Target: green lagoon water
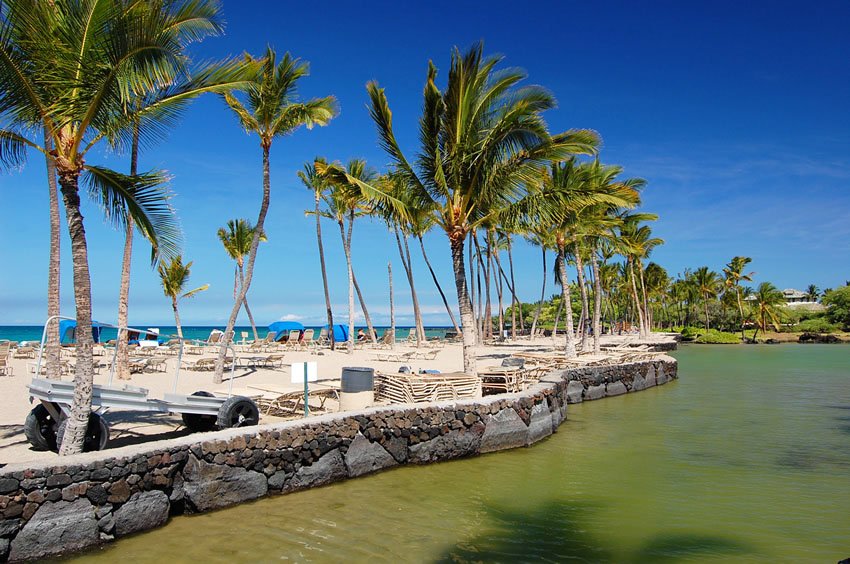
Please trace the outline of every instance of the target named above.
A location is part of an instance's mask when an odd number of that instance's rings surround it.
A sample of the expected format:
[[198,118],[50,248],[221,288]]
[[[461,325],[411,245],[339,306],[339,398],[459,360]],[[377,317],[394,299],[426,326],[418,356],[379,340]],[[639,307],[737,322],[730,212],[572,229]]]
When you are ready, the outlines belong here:
[[333,562],[523,561],[698,562],[834,562],[850,556],[850,346],[783,345],[779,346],[684,347],[678,351],[680,381],[644,392],[570,407],[569,418],[557,434],[534,447],[428,466],[406,467],[310,491],[269,498],[214,513],[173,519],[166,527],[117,542],[112,546],[80,556],[80,561]]

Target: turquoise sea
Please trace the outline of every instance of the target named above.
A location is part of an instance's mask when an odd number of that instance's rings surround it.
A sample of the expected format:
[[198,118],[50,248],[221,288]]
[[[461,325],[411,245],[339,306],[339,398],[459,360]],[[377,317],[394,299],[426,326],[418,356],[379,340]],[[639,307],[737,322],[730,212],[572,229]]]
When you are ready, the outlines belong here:
[[[21,342],[22,341],[41,341],[44,326],[0,326],[0,341],[5,340]],[[188,339],[206,340],[213,329],[225,330],[225,325],[211,326],[193,326],[182,326],[184,337]],[[176,336],[176,327],[163,325],[148,325],[142,324],[133,326],[139,329],[159,328],[161,337]],[[446,332],[453,329],[449,327],[428,327],[425,334],[428,338],[445,336]],[[253,334],[250,326],[236,326],[235,331],[236,340],[240,341],[242,332],[248,333],[248,340],[253,340]],[[410,330],[410,326],[400,327],[396,327],[396,339],[406,339]],[[116,338],[117,331],[113,329],[104,329],[101,336],[104,341]],[[259,338],[264,338],[268,331],[267,326],[257,326]],[[388,327],[376,326],[377,330],[380,336]],[[306,328],[314,328],[317,336],[321,326],[307,326]],[[355,328],[360,329],[360,325]]]

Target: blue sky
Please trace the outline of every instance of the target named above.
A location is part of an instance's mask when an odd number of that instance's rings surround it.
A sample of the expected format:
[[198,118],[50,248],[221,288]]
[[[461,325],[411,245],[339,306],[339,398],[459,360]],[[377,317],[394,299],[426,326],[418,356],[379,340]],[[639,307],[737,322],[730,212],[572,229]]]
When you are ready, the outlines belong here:
[[[299,183],[295,172],[318,154],[338,161],[360,156],[379,169],[387,163],[366,110],[365,82],[375,79],[386,88],[401,144],[412,153],[428,59],[433,59],[444,80],[452,46],[464,48],[483,38],[486,52],[505,55],[505,64],[527,69],[530,82],[547,86],[560,102],[546,117],[553,132],[576,127],[596,129],[604,138],[603,161],[623,165],[627,175],[647,178],[643,208],[661,215],[653,230],[666,241],[652,256],[672,274],[703,265],[719,270],[735,254],[751,256],[758,281],[770,280],[780,287],[835,287],[850,278],[850,9],[848,2],[650,2],[465,3],[343,2],[322,5],[224,0],[227,35],[207,40],[193,49],[200,58],[219,58],[248,51],[260,55],[267,43],[311,62],[311,75],[302,82],[303,97],[336,95],[342,112],[330,125],[276,140],[271,153],[272,196],[267,228],[269,239],[261,248],[249,301],[260,325],[282,318],[320,323],[324,308],[313,223],[303,212],[312,206],[312,197]],[[180,306],[185,324],[225,324],[232,300],[233,269],[215,236],[216,229],[235,216],[255,219],[261,196],[261,155],[257,139],[244,133],[218,98],[198,99],[167,141],[142,153],[139,167],[168,169],[185,235],[184,256],[194,261],[192,285],[211,284],[211,289]],[[48,250],[47,198],[43,160],[34,154],[24,170],[0,175],[0,324],[39,323],[44,320]],[[355,226],[353,254],[356,272],[376,323],[388,321],[387,261],[394,265],[400,325],[413,319],[398,255],[385,227],[363,220]],[[116,317],[122,235],[104,222],[95,205],[84,202],[97,319],[113,322]],[[171,324],[173,317],[148,261],[148,250],[138,243],[134,259],[130,317],[133,324]],[[323,224],[336,316],[346,316],[347,285],[339,236],[333,224]],[[542,274],[538,251],[519,242],[514,253],[519,292],[524,302],[538,299]],[[427,324],[444,324],[447,318],[420,256],[413,263]],[[445,289],[454,297],[447,241],[436,232],[427,238],[428,249]],[[63,234],[63,312],[73,313],[69,243]],[[127,157],[112,157],[102,148],[91,153],[87,161],[127,169]]]

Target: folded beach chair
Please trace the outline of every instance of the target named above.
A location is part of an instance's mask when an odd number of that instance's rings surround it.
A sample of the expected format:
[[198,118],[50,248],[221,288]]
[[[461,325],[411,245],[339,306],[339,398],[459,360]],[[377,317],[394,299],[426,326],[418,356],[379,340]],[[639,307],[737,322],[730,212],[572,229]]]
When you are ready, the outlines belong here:
[[13,369],[11,365],[10,350],[10,344],[7,340],[7,342],[0,343],[0,375],[9,376],[13,376]]
[[324,326],[320,331],[319,337],[316,340],[317,345],[321,347],[330,346],[330,341],[328,329]]

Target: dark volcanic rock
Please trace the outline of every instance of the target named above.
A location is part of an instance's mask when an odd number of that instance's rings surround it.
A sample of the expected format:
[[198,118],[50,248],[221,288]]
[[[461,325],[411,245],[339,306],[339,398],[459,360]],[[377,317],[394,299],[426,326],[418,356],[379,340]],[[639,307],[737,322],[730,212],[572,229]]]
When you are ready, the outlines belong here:
[[479,448],[479,452],[484,453],[523,446],[527,445],[528,428],[513,408],[504,408],[494,415],[488,415],[485,420],[486,425]]
[[409,461],[415,463],[423,463],[460,457],[477,453],[484,430],[484,424],[473,425],[468,429],[452,430],[445,434],[424,442],[411,446]]
[[185,498],[199,511],[204,511],[224,507],[263,496],[267,493],[268,485],[264,474],[235,467],[213,465],[197,459],[192,455],[187,463],[183,473],[185,482],[183,486]]
[[349,476],[354,477],[380,470],[397,465],[396,461],[380,444],[371,442],[363,434],[358,434],[351,443],[345,455],[345,465],[347,466]]
[[530,421],[528,429],[528,444],[532,444],[552,434],[553,432],[552,421],[547,402],[545,402],[534,405],[531,411]]
[[169,510],[169,502],[168,497],[163,491],[154,490],[135,494],[124,504],[114,512],[115,526],[116,535],[125,535],[150,529],[163,525],[167,521]]
[[61,501],[55,502],[47,502],[40,507],[11,543],[10,560],[32,560],[88,547],[99,542],[99,535],[93,507],[89,501],[83,498],[72,502]]
[[283,491],[290,491],[323,485],[335,481],[343,479],[347,476],[346,469],[343,458],[338,449],[335,449],[324,455],[311,465],[301,467],[283,487]]

